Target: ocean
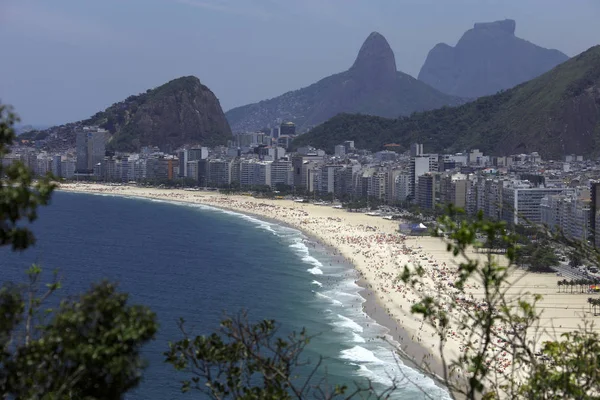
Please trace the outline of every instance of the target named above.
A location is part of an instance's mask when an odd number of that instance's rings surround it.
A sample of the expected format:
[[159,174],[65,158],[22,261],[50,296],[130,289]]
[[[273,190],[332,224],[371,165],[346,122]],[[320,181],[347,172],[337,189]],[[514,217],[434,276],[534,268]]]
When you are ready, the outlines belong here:
[[[433,398],[447,398],[445,392],[435,385],[434,381],[396,359],[390,344],[379,338],[388,332],[362,311],[361,288],[355,283],[358,277],[350,266],[339,261],[330,250],[319,246],[297,230],[237,213],[219,210],[205,206],[155,200],[124,198],[113,196],[56,192],[50,206],[40,209],[39,219],[31,226],[38,241],[34,247],[22,253],[12,253],[8,248],[0,249],[1,281],[24,282],[26,267],[35,262],[41,264],[49,278],[51,271],[58,268],[63,279],[63,287],[56,297],[72,295],[88,289],[92,283],[104,279],[118,282],[120,289],[130,293],[130,302],[147,305],[157,313],[160,325],[157,339],[144,348],[144,355],[149,362],[141,385],[126,399],[179,399],[200,397],[180,393],[179,381],[184,378],[164,361],[163,352],[168,349],[168,342],[182,338],[176,323],[181,316],[194,334],[208,334],[216,330],[225,313],[232,315],[245,308],[251,320],[274,319],[282,324],[282,332],[305,329],[314,336],[306,355],[314,361],[319,354],[324,356],[328,382],[353,386],[354,382],[364,384],[368,378],[380,389],[390,384],[390,376],[407,376]],[[426,397],[413,383],[405,382],[391,398],[421,399]]]

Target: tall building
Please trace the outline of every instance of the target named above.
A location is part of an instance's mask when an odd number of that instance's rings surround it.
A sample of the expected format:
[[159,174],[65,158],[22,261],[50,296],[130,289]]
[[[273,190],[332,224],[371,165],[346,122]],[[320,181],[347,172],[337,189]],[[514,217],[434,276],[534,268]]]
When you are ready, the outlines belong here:
[[439,174],[435,173],[426,173],[426,174],[419,176],[417,185],[416,194],[416,201],[419,207],[426,209],[434,209],[436,204],[436,198],[439,194]]
[[76,132],[76,172],[86,172],[88,169],[88,151],[87,136],[87,132],[81,131]]
[[342,157],[345,156],[346,152],[346,147],[343,145],[336,145],[334,148],[334,155],[338,157]]
[[414,143],[416,144],[412,144],[410,148],[410,153],[411,157],[417,157],[423,155],[423,144]]
[[411,178],[410,174],[405,173],[397,176],[395,180],[396,190],[396,200],[400,202],[405,202],[410,194],[410,180]]
[[292,136],[296,134],[296,125],[292,122],[285,122],[280,125],[278,138],[281,134],[282,135]]
[[186,161],[195,161],[204,159],[208,158],[208,147],[194,147],[188,150],[188,160]]
[[336,171],[340,170],[344,167],[341,165],[326,165],[321,168],[320,188],[319,191],[323,193],[335,193],[335,185]]
[[239,180],[241,186],[271,186],[271,180],[272,176],[271,169],[272,162],[268,161],[244,160],[240,163]]
[[466,209],[467,205],[467,191],[469,183],[465,174],[454,174],[441,177],[440,180],[440,191],[439,195],[440,199],[440,203],[444,206],[450,204],[462,209]]
[[77,161],[76,166],[77,172],[91,172],[96,167],[103,162],[106,151],[107,131],[97,127],[82,127],[84,128],[76,133],[76,151]]
[[[213,159],[208,161],[206,175],[207,185],[211,187],[221,187],[229,185],[232,183],[232,172],[233,160]],[[199,176],[201,172],[200,163],[199,164]]]
[[189,152],[186,148],[178,153],[179,171],[179,177],[187,177],[188,175],[188,171],[187,166],[188,162]]
[[590,201],[589,197],[579,195],[574,192],[566,192],[563,194],[557,194],[545,196],[542,200],[540,205],[541,223],[545,225],[550,229],[556,231],[560,231],[566,237],[570,239],[586,242],[591,235],[591,227],[592,221],[590,210]]
[[541,224],[542,220],[541,206],[543,197],[551,195],[563,193],[564,189],[558,188],[538,188],[528,187],[519,182],[515,182],[513,186],[504,187],[502,198],[502,218],[508,223],[512,225],[534,225]]
[[274,188],[278,184],[288,185],[292,185],[293,182],[292,177],[292,165],[291,161],[281,160],[277,160],[271,164],[271,184]]
[[52,166],[52,174],[57,177],[63,177],[62,170],[62,158],[60,155],[56,155],[53,157]]
[[596,247],[600,247],[600,182],[593,182],[591,185],[591,194],[590,213],[591,233],[593,240],[593,242]]
[[410,168],[411,180],[409,190],[410,188],[410,194],[412,198],[416,198],[416,186],[418,181],[418,177],[426,173],[431,172],[437,172],[438,168],[438,156],[435,154],[428,155],[420,154],[416,156],[410,158]]

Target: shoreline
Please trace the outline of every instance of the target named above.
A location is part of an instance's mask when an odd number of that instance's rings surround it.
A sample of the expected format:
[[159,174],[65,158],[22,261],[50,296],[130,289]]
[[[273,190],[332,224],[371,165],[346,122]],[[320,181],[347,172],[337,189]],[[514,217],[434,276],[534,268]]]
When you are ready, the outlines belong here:
[[[442,359],[455,360],[472,346],[469,329],[461,330],[457,322],[471,311],[484,305],[485,291],[476,280],[467,282],[461,292],[452,285],[458,279],[457,258],[447,251],[446,243],[439,238],[400,235],[397,230],[399,222],[344,210],[287,200],[258,199],[250,196],[221,194],[217,192],[191,191],[76,183],[63,185],[60,189],[66,191],[196,204],[249,216],[298,230],[310,240],[325,248],[356,271],[356,282],[362,289],[359,294],[364,299],[362,311],[387,331],[397,344],[396,353],[407,366],[430,378],[436,386],[445,388]],[[537,274],[515,269],[504,295],[511,301],[521,297],[530,301],[537,295],[543,296],[537,307],[539,319],[536,329],[536,347],[546,340],[556,340],[561,334],[578,329],[584,319],[594,320],[587,303],[588,293],[575,294],[558,291],[556,274]],[[450,313],[450,325],[444,341],[443,354],[439,352],[440,341],[434,328],[410,312],[412,305],[424,298],[441,294],[445,310]],[[502,349],[502,345],[493,343],[490,358],[486,360],[500,379],[511,374],[513,369],[512,356]],[[406,285],[396,279],[406,265],[410,267],[421,266],[424,272],[418,285]],[[463,385],[464,372],[459,369],[454,375],[448,372],[450,381]],[[510,327],[499,325],[494,331],[498,340],[510,333]],[[469,257],[485,262],[483,255],[470,250]],[[600,326],[595,326],[594,330],[600,332]]]
[[[431,378],[437,386],[445,389],[443,382],[443,368],[441,362],[424,346],[413,338],[415,333],[408,330],[388,314],[385,306],[379,298],[379,293],[373,287],[374,283],[369,281],[364,275],[359,265],[345,254],[344,250],[331,241],[297,225],[282,219],[225,205],[216,205],[212,203],[182,198],[166,198],[162,196],[140,193],[126,193],[110,190],[115,188],[138,189],[144,190],[149,188],[109,186],[79,183],[74,187],[66,187],[62,185],[56,190],[66,192],[72,192],[86,194],[105,195],[138,199],[153,199],[186,204],[199,204],[218,209],[244,214],[261,220],[297,230],[306,236],[309,241],[313,241],[334,253],[337,257],[341,257],[346,265],[358,274],[356,284],[360,286],[360,294],[364,299],[362,306],[363,311],[368,317],[387,330],[387,334],[398,344],[390,343],[401,362],[410,367]],[[173,192],[178,193],[206,196],[235,197],[230,195],[224,195],[217,192],[203,191],[188,191],[150,188],[165,194]],[[261,199],[251,199],[262,202],[281,202],[281,200]],[[423,367],[422,363],[427,356],[427,368]],[[305,209],[308,203],[296,203]],[[340,212],[347,213],[347,210],[334,210]],[[399,221],[390,221],[396,226]],[[353,215],[358,215],[358,213],[349,213]],[[365,217],[371,219],[375,217]]]

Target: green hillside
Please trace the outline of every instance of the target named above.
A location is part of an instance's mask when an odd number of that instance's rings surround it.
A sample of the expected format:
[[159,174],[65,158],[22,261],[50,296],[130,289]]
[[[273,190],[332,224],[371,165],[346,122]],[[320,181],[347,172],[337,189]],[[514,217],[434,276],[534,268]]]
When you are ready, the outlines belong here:
[[75,132],[83,126],[95,125],[107,129],[111,134],[108,144],[110,149],[122,151],[138,151],[143,146],[154,145],[166,150],[171,150],[185,144],[200,144],[208,146],[223,145],[231,138],[231,130],[222,110],[219,101],[210,89],[201,83],[194,75],[176,79],[137,95],[132,95],[85,120],[24,134],[19,138],[37,140],[48,140],[47,147],[53,149],[73,147],[75,143]]
[[544,157],[556,157],[572,153],[590,155],[600,154],[600,46],[595,46],[535,79],[503,92],[482,98],[458,107],[449,107],[413,114],[409,117],[394,119],[379,118],[371,116],[340,114],[295,140],[294,146],[310,144],[331,151],[335,145],[344,140],[354,140],[357,146],[373,150],[381,150],[386,143],[398,143],[407,148],[413,142],[423,142],[427,151],[457,151],[469,148],[478,148],[488,153],[497,154],[538,151]]

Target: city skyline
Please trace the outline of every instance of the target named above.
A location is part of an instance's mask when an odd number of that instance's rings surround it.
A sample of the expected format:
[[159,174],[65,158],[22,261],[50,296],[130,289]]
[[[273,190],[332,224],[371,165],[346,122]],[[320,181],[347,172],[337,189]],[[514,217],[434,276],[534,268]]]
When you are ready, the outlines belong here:
[[554,48],[573,56],[596,44],[600,29],[594,21],[600,13],[600,4],[589,0],[579,0],[575,6],[556,1],[531,1],[525,6],[515,0],[477,2],[466,0],[449,3],[438,0],[362,3],[354,1],[344,3],[311,1],[289,4],[271,0],[256,1],[251,4],[232,1],[165,0],[88,3],[84,4],[71,0],[60,0],[49,6],[45,2],[9,0],[0,5],[0,32],[5,39],[12,62],[0,65],[0,90],[2,102],[13,104],[25,124],[59,124],[83,119],[132,94],[136,94],[182,75],[195,75],[216,94],[225,110],[303,87],[331,74],[346,70],[353,61],[361,44],[371,31],[378,31],[386,37],[395,53],[398,69],[415,77],[429,50],[440,41],[453,45],[474,23],[510,18],[517,20],[517,35],[543,47]]

